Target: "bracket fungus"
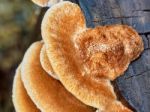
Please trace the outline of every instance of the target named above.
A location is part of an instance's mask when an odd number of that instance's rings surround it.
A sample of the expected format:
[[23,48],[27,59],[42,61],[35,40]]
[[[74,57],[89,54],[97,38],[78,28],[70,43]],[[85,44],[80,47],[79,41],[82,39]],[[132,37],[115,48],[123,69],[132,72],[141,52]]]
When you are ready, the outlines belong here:
[[50,76],[42,69],[40,61],[40,51],[42,47],[42,43],[41,42],[37,42],[33,44],[32,44],[25,54],[24,58],[22,62],[21,69],[21,75],[23,83],[26,89],[28,94],[31,98],[35,105],[43,112],[61,112],[65,110],[65,112],[94,112],[95,110],[95,109],[84,104],[78,100],[70,93],[63,87],[61,83]]
[[[95,28],[87,28],[86,25],[84,16],[81,10],[78,5],[67,1],[65,1],[52,6],[46,13],[43,19],[41,27],[42,33],[42,37],[44,42],[37,42],[31,45],[25,54],[21,65],[18,69],[14,80],[13,93],[13,99],[15,107],[17,111],[26,106],[27,105],[23,103],[29,103],[30,107],[38,111],[47,112],[96,112],[132,112],[132,110],[127,107],[119,100],[117,95],[114,90],[113,86],[111,82],[124,73],[127,69],[130,62],[139,57],[144,48],[143,47],[143,43],[141,38],[135,30],[129,26],[125,25],[115,25],[99,26]],[[47,6],[49,0],[32,0],[41,6]],[[54,0],[53,4],[57,2],[61,0]],[[19,106],[20,104],[24,105]]]
[[128,66],[131,61],[139,56],[143,49],[143,44],[142,40],[135,30],[130,27],[126,25],[113,25],[97,27],[93,29],[87,28],[85,23],[85,19],[81,10],[78,5],[68,2],[63,2],[51,7],[46,13],[43,19],[42,24],[42,36],[45,43],[47,54],[53,68],[55,72],[58,76],[60,80],[67,90],[84,103],[90,106],[101,109],[101,111],[110,112],[124,112],[122,111],[130,112],[131,110],[127,108],[119,101],[117,99],[116,95],[110,82],[115,79],[119,76],[124,73]]

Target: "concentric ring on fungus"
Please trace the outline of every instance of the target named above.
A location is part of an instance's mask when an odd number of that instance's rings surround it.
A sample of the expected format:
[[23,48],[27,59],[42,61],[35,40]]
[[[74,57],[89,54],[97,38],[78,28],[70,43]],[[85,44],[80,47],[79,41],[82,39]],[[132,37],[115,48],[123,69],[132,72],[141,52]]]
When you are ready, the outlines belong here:
[[54,72],[49,60],[47,56],[46,50],[44,44],[43,46],[40,53],[40,60],[42,68],[46,71],[49,75],[58,80],[59,78],[58,77]]
[[14,105],[16,112],[40,112],[40,110],[38,110],[36,106],[32,101],[28,95],[24,87],[23,83],[21,79],[21,72],[20,70],[21,66],[19,66],[16,71],[15,77],[14,78],[13,87],[13,91],[12,95],[13,94],[12,96]]
[[82,103],[78,100],[70,93],[65,89],[61,83],[50,76],[42,69],[40,61],[40,51],[42,47],[42,43],[41,42],[37,42],[33,44],[32,44],[25,54],[22,64],[21,70],[21,74],[24,85],[28,93],[32,100],[42,112],[64,112],[62,111],[69,112],[93,112],[96,110]]
[[46,50],[48,57],[55,72],[58,76],[61,82],[69,92],[70,92],[85,104],[98,108],[100,111],[109,112],[131,112],[131,110],[126,107],[119,101],[118,101],[112,86],[109,80],[113,80],[124,72],[127,68],[131,60],[135,59],[139,56],[143,49],[143,44],[141,39],[137,33],[130,27],[126,25],[113,25],[101,27],[93,28],[95,29],[86,28],[85,20],[83,14],[80,9],[77,5],[70,2],[62,2],[51,7],[46,13],[42,22],[42,35],[44,42],[46,46]]
[[62,0],[32,0],[34,3],[42,7],[47,7],[48,6],[49,7],[59,2],[64,1]]

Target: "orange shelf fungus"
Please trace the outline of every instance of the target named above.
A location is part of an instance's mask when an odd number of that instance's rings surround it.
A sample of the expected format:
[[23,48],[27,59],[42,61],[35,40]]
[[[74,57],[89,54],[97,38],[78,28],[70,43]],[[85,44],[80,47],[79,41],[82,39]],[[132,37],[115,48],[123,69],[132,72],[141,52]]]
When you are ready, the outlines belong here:
[[[41,27],[42,32],[42,36],[44,43],[38,42],[32,44],[25,54],[20,69],[21,71],[20,75],[16,75],[14,80],[13,93],[13,99],[16,110],[18,110],[19,105],[16,101],[23,98],[30,103],[32,102],[31,108],[38,109],[43,112],[111,112],[131,112],[133,111],[121,103],[123,102],[118,100],[112,84],[111,82],[124,73],[127,69],[131,61],[139,57],[144,48],[143,47],[143,43],[141,38],[135,30],[129,26],[125,25],[115,25],[99,26],[95,28],[87,28],[86,25],[84,16],[81,10],[78,5],[67,1],[65,1],[52,6],[46,13],[43,19]],[[35,0],[33,1],[41,6],[45,6],[48,4],[48,0],[45,1]],[[20,96],[16,91],[20,91],[17,89],[25,87],[25,88],[19,90],[23,90],[21,94],[25,95],[27,97]],[[20,76],[21,74],[21,79],[16,77]],[[22,85],[21,80],[23,83]]]
[[[95,110],[95,109],[91,107],[84,104],[78,100],[70,93],[66,90],[58,80],[56,80],[50,76],[42,69],[40,61],[40,51],[42,47],[42,43],[41,42],[37,42],[33,44],[32,44],[25,54],[24,58],[21,65],[21,78],[23,82],[24,87],[25,87],[27,92],[29,96],[32,100],[35,105],[43,112],[64,112],[62,111],[69,112],[94,112]],[[20,100],[24,100],[22,99],[17,99],[16,101]],[[27,105],[32,108],[30,105],[30,104]],[[15,104],[19,106],[21,105]],[[19,83],[18,86],[20,85]],[[31,102],[26,102],[29,103]]]
[[113,111],[115,112],[119,111],[120,112],[124,111],[129,112],[127,111],[131,111],[124,106],[117,99],[113,87],[110,82],[110,80],[113,80],[120,75],[124,73],[128,66],[131,60],[132,60],[140,54],[143,49],[143,44],[141,39],[139,35],[131,27],[124,25],[113,25],[101,27],[97,27],[93,29],[87,28],[85,23],[85,19],[81,10],[78,5],[68,2],[62,2],[64,3],[57,4],[47,11],[43,19],[42,26],[42,36],[45,43],[48,57],[55,72],[66,89],[84,103],[93,107],[101,109],[102,111],[109,112]]

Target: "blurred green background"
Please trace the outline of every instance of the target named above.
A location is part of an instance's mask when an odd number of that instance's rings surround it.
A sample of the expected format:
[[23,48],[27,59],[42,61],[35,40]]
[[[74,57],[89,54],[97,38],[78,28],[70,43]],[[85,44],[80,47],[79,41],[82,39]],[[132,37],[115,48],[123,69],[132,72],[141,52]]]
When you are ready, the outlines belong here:
[[21,61],[23,57],[24,53],[31,43],[32,43],[37,40],[41,40],[40,27],[41,21],[44,13],[46,9],[42,9],[32,3],[31,0],[0,0],[0,112],[14,112],[14,108],[12,102],[12,87],[13,79],[15,71],[16,68]]

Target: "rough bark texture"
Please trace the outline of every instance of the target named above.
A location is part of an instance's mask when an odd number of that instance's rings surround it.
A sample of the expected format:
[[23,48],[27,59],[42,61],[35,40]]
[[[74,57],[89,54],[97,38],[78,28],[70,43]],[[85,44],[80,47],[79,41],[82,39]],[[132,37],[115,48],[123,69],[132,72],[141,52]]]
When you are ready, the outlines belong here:
[[117,24],[127,24],[135,28],[143,38],[144,44],[145,49],[141,56],[133,62],[130,65],[128,69],[123,76],[120,77],[115,81],[122,95],[137,112],[149,112],[150,110],[150,58],[150,0],[70,0],[77,3],[78,3],[82,9],[86,18],[88,28],[89,27],[94,27],[98,25]]

